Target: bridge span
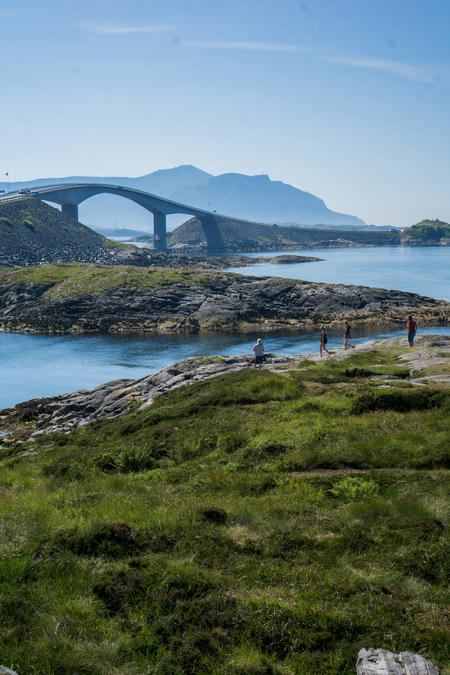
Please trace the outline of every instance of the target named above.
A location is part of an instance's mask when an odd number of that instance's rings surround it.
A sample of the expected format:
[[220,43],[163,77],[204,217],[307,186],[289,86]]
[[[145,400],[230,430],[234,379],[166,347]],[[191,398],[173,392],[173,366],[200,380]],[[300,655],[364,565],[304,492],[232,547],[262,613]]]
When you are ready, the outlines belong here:
[[217,226],[215,213],[193,207],[142,191],[124,186],[93,183],[85,184],[63,184],[37,187],[23,193],[10,193],[0,198],[0,202],[16,198],[33,196],[45,201],[61,205],[64,214],[78,220],[78,208],[79,204],[94,196],[105,193],[112,194],[126,198],[138,204],[153,214],[154,243],[156,250],[167,250],[167,240],[166,216],[170,214],[184,214],[199,217],[205,233],[208,248],[219,249],[224,245]]

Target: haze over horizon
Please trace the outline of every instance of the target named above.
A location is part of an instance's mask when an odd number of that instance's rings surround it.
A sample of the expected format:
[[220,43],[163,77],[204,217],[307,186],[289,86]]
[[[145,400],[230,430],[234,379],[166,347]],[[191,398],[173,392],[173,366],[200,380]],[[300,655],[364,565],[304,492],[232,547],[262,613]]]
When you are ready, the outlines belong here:
[[126,7],[117,0],[68,1],[57,5],[50,0],[16,2],[0,0],[0,76],[2,81],[0,147],[0,182],[8,171],[11,182],[47,176],[93,175],[141,176],[157,170],[190,163],[214,175],[230,172],[266,175],[317,195],[333,210],[356,215],[369,223],[407,226],[426,217],[450,220],[450,203],[447,196],[450,171],[450,46],[446,35],[450,19],[450,4],[444,0],[361,1],[357,0],[287,0],[278,4],[270,0],[216,0],[213,6],[205,0],[130,0]]

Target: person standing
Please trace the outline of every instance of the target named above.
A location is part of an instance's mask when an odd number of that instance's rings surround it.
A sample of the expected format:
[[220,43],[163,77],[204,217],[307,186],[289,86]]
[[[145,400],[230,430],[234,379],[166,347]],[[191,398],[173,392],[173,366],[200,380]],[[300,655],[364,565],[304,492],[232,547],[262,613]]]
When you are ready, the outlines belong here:
[[407,323],[407,327],[408,339],[409,346],[411,349],[414,345],[414,339],[416,334],[417,328],[417,324],[414,320],[412,315],[409,315]]
[[325,350],[329,355],[330,353],[326,347],[328,339],[327,336],[327,332],[324,326],[322,326],[321,329],[320,351],[320,355],[322,358],[322,351]]
[[262,342],[261,338],[258,338],[256,343],[253,347],[253,351],[255,355],[254,367],[255,369],[257,365],[261,368],[262,364],[264,360],[264,346]]
[[349,339],[351,339],[352,335],[351,334],[351,327],[348,322],[347,320],[345,323],[344,344],[344,348],[345,350],[349,348],[354,348],[354,346],[348,343]]

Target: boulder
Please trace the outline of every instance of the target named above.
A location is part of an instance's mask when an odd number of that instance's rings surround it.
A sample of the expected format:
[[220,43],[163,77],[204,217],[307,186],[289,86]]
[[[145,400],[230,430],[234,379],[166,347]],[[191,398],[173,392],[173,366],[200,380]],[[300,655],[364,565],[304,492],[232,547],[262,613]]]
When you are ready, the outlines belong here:
[[357,660],[356,669],[357,675],[440,675],[439,669],[430,661],[419,655],[409,652],[402,652],[396,654],[388,650],[377,648],[364,648],[359,651]]

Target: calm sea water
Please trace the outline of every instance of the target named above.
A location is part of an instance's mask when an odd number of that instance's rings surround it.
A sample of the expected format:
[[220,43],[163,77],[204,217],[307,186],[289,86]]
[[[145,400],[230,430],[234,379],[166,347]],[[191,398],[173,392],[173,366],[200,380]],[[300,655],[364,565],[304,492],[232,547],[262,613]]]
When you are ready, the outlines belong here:
[[334,283],[356,284],[389,289],[403,290],[450,301],[450,247],[400,247],[387,247],[330,249],[322,248],[247,254],[252,257],[269,257],[286,254],[310,255],[324,259],[323,262],[284,264],[261,263],[254,266],[242,268],[233,268],[233,271],[255,276],[262,275],[280,276],[311,281]]
[[[165,367],[178,360],[193,356],[250,352],[258,334],[232,334],[141,336],[39,336],[0,333],[0,409],[30,398],[55,395],[83,388],[88,389],[110,380],[122,378],[137,378]],[[316,249],[302,250],[297,253],[325,258],[326,262],[288,265],[259,264],[242,270],[244,274],[281,276],[315,281],[340,282],[399,289],[450,300],[450,250],[443,247],[417,248],[388,247],[360,249]],[[312,353],[318,349],[318,335],[310,332],[278,332],[263,336],[267,351],[290,353]],[[379,326],[377,330],[366,329],[355,334],[355,343],[378,336],[403,335],[403,331],[393,330],[386,326]],[[330,347],[342,346],[342,334],[330,332]],[[450,335],[450,327],[425,328],[422,332]]]
[[[182,336],[177,335],[151,336],[114,336],[110,335],[88,336],[59,336],[0,334],[0,409],[31,398],[55,395],[79,389],[89,389],[110,380],[124,378],[138,378],[163,368],[178,360],[189,357],[212,354],[228,354],[250,352],[258,335],[254,333],[240,334],[217,334]],[[311,353],[318,350],[318,334],[310,332],[279,332],[272,334],[262,335],[266,351],[285,353]],[[376,337],[406,335],[403,331],[382,327],[375,331],[366,330],[355,332],[354,344]],[[342,333],[330,331],[329,342],[330,347],[342,346]],[[450,327],[425,328],[419,332],[435,333],[450,335]]]

